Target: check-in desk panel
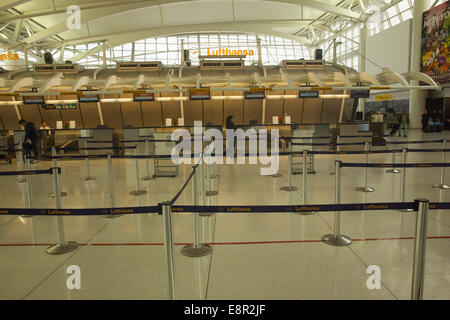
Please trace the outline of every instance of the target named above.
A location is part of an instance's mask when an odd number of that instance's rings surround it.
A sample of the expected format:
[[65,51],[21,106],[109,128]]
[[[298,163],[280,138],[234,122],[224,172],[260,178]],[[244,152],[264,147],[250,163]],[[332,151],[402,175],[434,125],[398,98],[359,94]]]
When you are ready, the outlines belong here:
[[[360,123],[345,123],[337,124],[337,133],[340,137],[340,143],[348,143],[371,142],[372,140],[372,132],[370,131],[370,127],[369,123],[362,122]],[[340,146],[340,150],[344,151],[347,150],[363,150],[364,146],[354,145],[352,146]],[[345,136],[353,136],[352,138],[348,138]],[[335,142],[337,137],[333,137]]]

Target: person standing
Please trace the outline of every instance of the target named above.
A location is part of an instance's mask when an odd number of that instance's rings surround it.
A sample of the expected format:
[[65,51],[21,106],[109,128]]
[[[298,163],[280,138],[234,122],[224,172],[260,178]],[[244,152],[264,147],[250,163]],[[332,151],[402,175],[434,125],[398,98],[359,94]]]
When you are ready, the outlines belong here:
[[404,132],[404,137],[407,137],[407,133],[409,122],[409,115],[407,114],[405,110],[403,110],[401,115],[400,116],[400,121],[399,136],[401,136],[402,130],[403,128]]
[[[22,118],[19,122],[19,126],[25,131],[24,141],[22,145],[26,155],[30,155],[32,151],[34,158],[39,157],[40,151],[39,153],[40,145],[40,136],[39,132],[33,122],[28,122]],[[37,159],[33,159],[30,163],[35,163],[39,161]]]
[[428,110],[425,110],[424,114],[422,116],[422,131],[425,132],[426,128],[428,125],[429,119],[430,117],[428,113]]

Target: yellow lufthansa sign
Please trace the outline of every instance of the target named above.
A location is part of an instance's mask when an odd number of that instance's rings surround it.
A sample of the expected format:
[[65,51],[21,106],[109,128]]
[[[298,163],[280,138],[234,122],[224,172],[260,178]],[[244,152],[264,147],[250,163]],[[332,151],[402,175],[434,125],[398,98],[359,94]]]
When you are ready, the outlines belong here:
[[369,88],[371,89],[369,90],[388,90],[392,88],[388,86],[374,86]]
[[376,95],[375,98],[376,101],[388,101],[393,100],[393,95],[391,94],[385,94],[381,95]]
[[84,93],[81,91],[68,91],[64,92],[60,92],[60,95],[81,95]]

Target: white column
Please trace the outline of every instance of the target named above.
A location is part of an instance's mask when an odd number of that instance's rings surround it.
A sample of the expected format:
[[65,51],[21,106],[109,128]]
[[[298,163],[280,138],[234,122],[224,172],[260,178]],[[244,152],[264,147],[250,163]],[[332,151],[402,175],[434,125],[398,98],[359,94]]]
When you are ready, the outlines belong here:
[[[415,1],[413,12],[411,46],[411,65],[410,67],[412,72],[420,72],[421,56],[421,45],[423,12],[429,8],[429,0],[422,0],[420,1]],[[417,90],[410,90],[410,128],[421,128],[421,116],[425,109],[427,94],[426,90]],[[411,85],[415,86],[419,85],[419,81],[411,81]]]
[[[359,57],[360,72],[366,72],[366,58],[365,60],[366,54],[367,34],[367,26],[365,22],[364,25],[360,32],[360,59]],[[363,112],[364,118],[365,119],[366,110],[365,109],[365,105],[366,99],[359,99],[359,103],[358,108],[360,112]]]

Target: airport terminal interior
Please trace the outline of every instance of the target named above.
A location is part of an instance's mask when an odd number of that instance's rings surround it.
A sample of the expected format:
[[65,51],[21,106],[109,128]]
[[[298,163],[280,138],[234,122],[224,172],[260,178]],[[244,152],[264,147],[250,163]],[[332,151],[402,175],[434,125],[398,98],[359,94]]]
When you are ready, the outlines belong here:
[[450,300],[450,0],[160,0],[156,1],[80,0],[0,0],[0,266],[0,300],[342,300]]

